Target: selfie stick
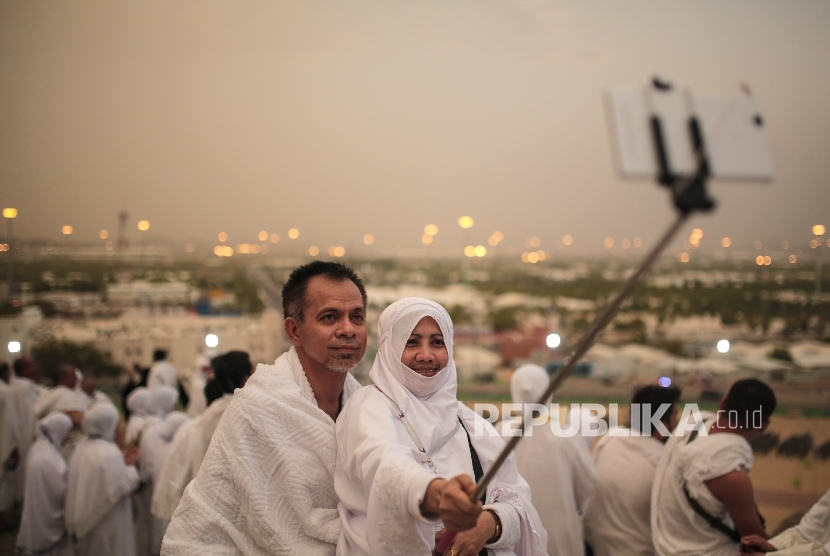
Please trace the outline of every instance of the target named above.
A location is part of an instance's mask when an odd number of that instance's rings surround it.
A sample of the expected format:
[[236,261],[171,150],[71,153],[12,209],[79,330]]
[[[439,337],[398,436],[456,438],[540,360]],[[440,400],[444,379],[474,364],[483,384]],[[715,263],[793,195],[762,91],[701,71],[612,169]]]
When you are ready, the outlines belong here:
[[[624,300],[632,291],[639,280],[652,265],[668,245],[689,216],[696,211],[710,211],[715,205],[706,192],[706,181],[710,173],[700,123],[691,108],[688,129],[698,169],[692,176],[680,176],[671,170],[661,118],[653,112],[649,122],[658,168],[657,181],[671,190],[675,207],[678,211],[678,216],[637,269],[628,279],[566,360],[564,365],[551,380],[547,388],[537,401],[536,405],[545,405],[564,380],[569,376],[577,362],[590,348],[599,334],[611,320]],[[511,437],[493,464],[478,482],[471,500],[478,500],[485,492],[488,485],[519,441],[523,438],[527,423],[522,415],[521,420],[521,434]],[[448,550],[455,538],[456,532],[447,530],[436,546],[435,552],[441,556]],[[655,78],[653,84],[655,89],[664,90],[671,87]]]

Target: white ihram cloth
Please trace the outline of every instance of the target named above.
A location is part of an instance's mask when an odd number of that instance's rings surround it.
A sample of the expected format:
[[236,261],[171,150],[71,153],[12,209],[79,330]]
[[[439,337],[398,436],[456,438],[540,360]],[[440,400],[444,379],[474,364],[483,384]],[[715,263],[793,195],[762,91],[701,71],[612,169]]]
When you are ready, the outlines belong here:
[[[666,445],[658,465],[652,490],[651,507],[652,536],[656,554],[663,556],[733,556],[739,552],[739,544],[734,542],[723,533],[714,528],[693,510],[683,492],[683,483],[687,485],[689,493],[707,512],[724,522],[728,526],[734,529],[734,524],[722,502],[716,499],[704,482],[743,468],[749,471],[753,464],[753,456],[751,447],[746,439],[739,435],[730,433],[721,433],[707,436],[699,435],[690,442],[690,431],[683,435],[672,436]],[[715,421],[711,419],[704,424],[707,431]]]
[[64,518],[67,489],[67,466],[59,448],[74,424],[65,413],[53,413],[39,423],[40,435],[38,439],[31,447],[26,463],[27,481],[19,531],[16,544],[17,549],[25,556],[33,555],[63,556],[73,554],[73,547],[67,532]]
[[15,415],[18,434],[18,447],[20,451],[20,465],[15,472],[17,484],[15,497],[18,502],[23,500],[25,488],[25,467],[26,458],[30,448],[37,437],[37,420],[35,419],[34,408],[41,391],[40,387],[32,381],[24,377],[13,377],[10,384],[11,394],[15,409]]
[[136,517],[136,536],[138,542],[139,534],[139,523],[148,529],[147,536],[147,545],[142,546],[152,554],[159,554],[163,535],[170,520],[152,516],[150,512],[152,499],[162,464],[166,456],[175,431],[188,419],[184,413],[178,412],[171,412],[165,418],[163,423],[154,424],[143,433],[140,444],[139,470],[142,486],[139,493],[140,502],[136,505],[136,509],[146,513],[146,517]]
[[[596,473],[588,451],[581,438],[556,436],[550,426],[550,421],[537,426],[532,426],[514,451],[519,472],[529,484],[533,498],[533,503],[548,534],[547,551],[552,556],[583,554],[584,544],[580,517],[596,482]],[[513,403],[534,404],[549,385],[549,374],[539,365],[523,365],[512,374],[510,388]]]
[[797,525],[784,531],[776,537],[771,538],[768,542],[777,548],[777,551],[766,553],[770,556],[827,556],[830,552],[830,491],[829,489],[815,505],[808,511]]
[[56,411],[67,412],[83,412],[89,407],[89,398],[82,392],[62,385],[58,385],[41,392],[36,402],[34,411],[36,419],[42,419],[51,413]]
[[[583,518],[586,539],[597,556],[612,556],[618,554],[637,556],[649,556],[654,554],[650,517],[651,494],[654,475],[664,447],[663,443],[650,436],[643,436],[636,431],[621,428],[611,431],[598,440],[594,448],[594,459],[597,475],[596,487],[588,502]],[[611,433],[623,434],[626,436],[612,436]]]
[[199,355],[196,359],[193,370],[188,381],[188,389],[189,403],[187,409],[187,413],[191,418],[200,415],[207,407],[207,403],[204,391],[206,380],[203,368],[210,366],[210,359],[204,355]]
[[12,391],[8,384],[0,379],[0,512],[6,511],[13,505],[16,491],[16,471],[8,470],[5,464],[18,446],[18,428]]
[[203,412],[194,428],[193,435],[190,445],[191,476],[195,477],[198,473],[207,452],[212,439],[215,432],[225,411],[229,407],[234,396],[233,394],[224,394],[220,399],[216,400]]
[[177,372],[175,367],[169,361],[161,360],[153,363],[148,374],[147,387],[152,390],[160,386],[177,387]]
[[[473,467],[467,436],[459,425],[459,418],[468,431],[485,473],[505,445],[493,428],[456,399],[457,382],[452,346],[452,322],[443,307],[426,299],[406,298],[393,304],[382,313],[379,322],[379,350],[369,375],[376,385],[359,390],[345,406],[337,422],[337,464],[334,483],[340,502],[338,508],[343,526],[337,548],[337,555],[390,554],[429,554],[434,545],[434,535],[441,522],[423,517],[419,509],[429,483],[437,477],[447,478],[464,473],[473,478]],[[496,511],[503,525],[501,538],[488,548],[490,554],[509,555],[545,554],[546,534],[530,501],[530,489],[518,473],[512,453],[488,487],[485,507]],[[422,377],[401,363],[400,358],[411,332],[421,319],[428,316],[436,320],[443,334],[449,357],[448,365],[433,377]],[[425,454],[420,452],[387,396],[393,398],[430,455],[439,476],[429,469]],[[476,429],[484,434],[475,436]]]
[[201,416],[183,423],[175,433],[160,468],[159,474],[155,481],[155,485],[151,507],[151,513],[156,517],[170,521],[182,497],[185,488],[192,479],[191,444]]
[[[252,555],[278,554],[303,556],[332,555],[341,529],[333,483],[336,452],[334,422],[317,404],[296,352],[293,347],[272,365],[260,365],[242,389],[237,391],[218,428],[197,476],[187,487],[164,538],[162,554],[166,556],[192,555],[197,556],[237,554]],[[361,386],[351,375],[347,375],[342,396],[344,401]]]
[[122,453],[114,443],[114,435],[118,422],[118,413],[112,406],[102,404],[88,410],[82,427],[87,437],[78,446],[69,464],[69,473],[66,512],[66,521],[68,532],[77,538],[78,553],[87,556],[134,556],[136,551],[130,493],[139,485],[139,476],[135,467],[125,465]]

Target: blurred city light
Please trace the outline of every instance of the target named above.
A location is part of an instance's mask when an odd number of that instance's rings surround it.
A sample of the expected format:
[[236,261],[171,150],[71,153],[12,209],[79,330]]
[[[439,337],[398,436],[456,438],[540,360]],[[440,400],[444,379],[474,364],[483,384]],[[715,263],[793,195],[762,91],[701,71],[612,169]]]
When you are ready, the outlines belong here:
[[12,208],[8,207],[10,208],[4,208],[2,213],[4,218],[12,219],[16,218],[18,212],[16,208]]
[[101,230],[99,233],[99,238],[103,240],[106,240],[109,236],[109,234],[107,230]]
[[71,235],[73,232],[73,227],[70,225],[64,225],[61,230],[64,235]]
[[310,256],[314,256],[316,257],[319,253],[319,248],[316,246],[311,246],[308,250],[308,252]]
[[270,236],[270,242],[275,244],[279,242],[280,238],[279,234],[275,233],[272,233]]
[[297,239],[300,235],[300,231],[296,228],[292,228],[290,229],[289,229],[287,234],[289,238],[293,240]]
[[219,241],[224,243],[225,242],[228,240],[228,234],[224,232],[220,232],[217,237]]
[[195,250],[195,244],[191,243],[187,243],[185,247],[185,251],[188,253],[193,253]]
[[790,263],[796,263],[797,261],[797,256],[794,254],[790,254],[792,255],[789,255],[788,259]]
[[145,220],[140,220],[137,225],[138,230],[142,231],[146,231],[150,228],[150,224],[149,221]]
[[474,226],[474,221],[471,217],[467,216],[463,216],[458,219],[458,224],[461,228],[468,229]]
[[557,348],[561,343],[561,339],[560,335],[555,333],[550,333],[546,338],[546,345],[550,348]]
[[633,241],[633,245],[636,249],[637,248],[641,247],[643,243],[641,238],[637,237],[635,237]]
[[424,229],[424,233],[429,236],[433,236],[437,235],[438,231],[439,230],[437,225],[431,224],[427,224]]
[[782,244],[782,249],[786,250],[789,249],[789,242],[787,241],[783,241]]
[[812,226],[812,230],[813,234],[817,236],[821,236],[825,234],[826,230],[824,225],[819,224]]
[[205,338],[205,343],[207,347],[211,348],[215,348],[217,347],[219,343],[219,339],[217,335],[210,333],[212,334],[207,334]]
[[727,237],[725,237],[721,239],[721,246],[725,248],[726,248],[730,247],[732,243],[731,238]]
[[533,236],[535,237],[530,238],[529,243],[530,247],[539,247],[541,243],[541,241],[539,237]]
[[631,245],[631,243],[629,239],[623,239],[621,243],[621,247],[625,250],[629,249]]
[[269,236],[268,232],[264,230],[263,230],[259,232],[257,236],[259,241],[263,242],[268,240]]
[[374,242],[374,238],[372,234],[365,234],[363,237],[363,243],[366,245],[370,245]]
[[671,380],[669,377],[663,376],[658,379],[658,383],[661,387],[666,388],[668,388],[671,384]]
[[603,243],[605,248],[607,249],[611,249],[614,245],[614,241],[612,237],[609,236],[604,239]]
[[756,250],[761,250],[763,245],[761,241],[756,240],[754,243],[754,246]]
[[16,341],[10,341],[8,344],[8,351],[11,353],[19,353],[21,349],[21,345],[20,342]]
[[433,236],[427,234],[423,234],[421,240],[422,244],[426,246],[427,245],[431,245],[433,241]]
[[685,263],[689,262],[690,258],[689,254],[685,252],[682,252],[679,256],[679,260],[681,263]]
[[563,245],[568,246],[572,245],[573,241],[573,237],[571,235],[567,234],[563,236],[562,241]]
[[717,346],[717,351],[721,353],[726,353],[729,351],[730,347],[730,343],[727,339],[722,339],[717,342],[716,348]]
[[464,252],[465,256],[470,257],[474,257],[475,255],[475,247],[471,245],[469,245],[464,248]]
[[474,255],[477,257],[483,257],[485,256],[487,251],[485,247],[481,245],[479,245],[474,248]]

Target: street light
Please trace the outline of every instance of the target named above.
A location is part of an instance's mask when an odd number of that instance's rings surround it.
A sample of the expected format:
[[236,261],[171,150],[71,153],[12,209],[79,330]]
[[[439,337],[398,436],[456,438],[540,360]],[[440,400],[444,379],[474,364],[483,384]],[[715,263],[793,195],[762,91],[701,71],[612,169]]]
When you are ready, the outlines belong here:
[[8,287],[8,293],[9,297],[13,297],[13,280],[14,276],[13,271],[13,221],[16,217],[18,212],[16,208],[7,207],[3,209],[3,217],[7,219],[7,241],[9,253],[9,261],[7,273]]
[[21,349],[21,345],[20,342],[16,341],[10,341],[8,344],[8,351],[13,354],[15,353],[19,353]]
[[717,351],[721,353],[726,353],[729,351],[730,347],[730,343],[727,339],[722,339],[717,342]]
[[207,347],[212,348],[216,348],[219,343],[219,337],[215,334],[211,333],[206,335],[205,339],[205,343]]

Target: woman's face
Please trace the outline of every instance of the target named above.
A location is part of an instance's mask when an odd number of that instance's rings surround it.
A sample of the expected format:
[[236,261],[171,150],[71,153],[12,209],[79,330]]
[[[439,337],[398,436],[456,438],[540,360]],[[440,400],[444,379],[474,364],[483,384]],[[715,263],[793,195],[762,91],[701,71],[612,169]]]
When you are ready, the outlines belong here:
[[436,321],[431,317],[424,317],[416,325],[405,345],[401,358],[401,362],[415,372],[422,376],[429,377],[435,376],[439,371],[447,366],[449,357],[443,335]]

